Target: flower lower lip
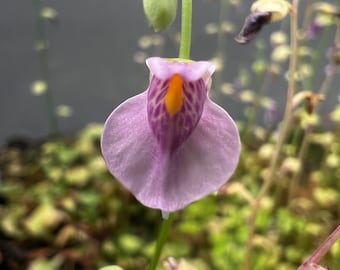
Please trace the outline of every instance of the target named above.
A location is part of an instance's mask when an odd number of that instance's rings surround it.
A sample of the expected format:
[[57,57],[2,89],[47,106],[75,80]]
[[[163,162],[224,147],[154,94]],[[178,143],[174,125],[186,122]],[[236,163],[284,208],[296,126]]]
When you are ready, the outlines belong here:
[[[189,204],[215,191],[222,186],[235,170],[238,161],[240,150],[240,140],[236,125],[226,112],[211,101],[207,95],[207,83],[210,79],[213,69],[210,63],[204,62],[182,63],[178,61],[169,61],[159,58],[152,58],[147,61],[151,74],[150,84],[147,91],[128,100],[115,109],[106,121],[101,142],[102,152],[106,163],[110,171],[125,187],[129,189],[142,204],[168,212],[176,211],[185,207]],[[170,104],[166,105],[166,97],[170,90],[174,96]],[[172,116],[169,111],[175,112]],[[171,81],[175,77],[177,81]]]

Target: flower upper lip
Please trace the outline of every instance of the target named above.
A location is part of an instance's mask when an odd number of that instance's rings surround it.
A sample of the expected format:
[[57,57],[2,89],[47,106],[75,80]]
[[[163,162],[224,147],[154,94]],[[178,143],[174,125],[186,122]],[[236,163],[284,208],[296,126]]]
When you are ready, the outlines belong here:
[[215,66],[211,63],[207,61],[192,61],[176,58],[171,59],[166,59],[158,57],[152,57],[147,59],[146,60],[146,64],[150,70],[151,74],[163,80],[168,79],[174,74],[177,73],[181,75],[185,81],[195,81],[199,79],[203,79],[208,85],[208,82],[215,70]]

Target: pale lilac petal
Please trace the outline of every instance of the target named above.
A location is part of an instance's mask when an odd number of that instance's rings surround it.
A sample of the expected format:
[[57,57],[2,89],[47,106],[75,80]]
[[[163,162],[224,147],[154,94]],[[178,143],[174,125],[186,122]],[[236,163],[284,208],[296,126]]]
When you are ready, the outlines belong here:
[[162,209],[170,212],[183,208],[192,202],[200,199],[212,193],[222,186],[231,176],[234,172],[237,166],[239,158],[241,145],[238,131],[234,122],[228,114],[220,107],[208,99],[205,105],[201,120],[192,134],[182,147],[173,155],[169,164],[167,180],[164,182],[166,191],[162,203]]
[[159,145],[150,128],[148,122],[146,109],[147,95],[147,91],[141,94],[131,98],[126,101],[113,111],[104,124],[104,128],[101,140],[101,148],[104,159],[111,174],[129,190],[130,190],[139,201],[146,206],[163,210],[162,207],[165,193],[164,186],[165,176],[167,171],[168,157],[161,152]]
[[[148,123],[146,110],[147,92],[143,93],[129,99],[123,103],[112,112],[105,123],[101,141],[101,148],[103,156],[109,170],[127,189],[131,191],[140,202],[147,206],[157,208],[159,199],[159,189],[162,189],[162,181],[158,181],[156,172],[160,173],[159,166],[158,144],[153,135]],[[151,192],[154,188],[155,192]]]
[[[159,58],[150,58],[146,61],[152,75],[149,89],[145,92],[126,101],[111,113],[104,126],[101,144],[103,156],[110,172],[143,204],[149,207],[159,209],[165,212],[172,212],[183,208],[189,204],[215,191],[227,181],[234,171],[238,162],[240,151],[240,141],[237,129],[233,121],[226,112],[207,98],[208,83],[215,67],[208,62],[181,62],[177,60],[166,60]],[[184,81],[183,86],[184,100],[179,111],[172,115],[167,114],[164,101],[170,78],[177,73]]]
[[[175,59],[167,59],[156,57],[153,57],[146,59],[146,63],[151,73],[161,80],[166,80],[175,74],[180,74],[183,79],[188,82],[195,81],[199,79],[203,79],[207,83],[211,76],[214,72],[215,68],[213,64],[207,61],[187,62],[181,62]],[[170,60],[171,64],[168,64]]]
[[160,209],[167,212],[172,212],[183,208],[189,204],[215,191],[227,181],[234,171],[238,161],[240,149],[240,142],[238,133],[234,123],[227,113],[208,99],[205,105],[201,119],[194,131],[185,143],[172,155],[161,151],[159,146],[153,135],[148,123],[146,108],[147,96],[145,92],[126,101],[113,111],[105,124],[101,144],[103,156],[110,171],[126,188],[130,190],[141,203],[149,207]]

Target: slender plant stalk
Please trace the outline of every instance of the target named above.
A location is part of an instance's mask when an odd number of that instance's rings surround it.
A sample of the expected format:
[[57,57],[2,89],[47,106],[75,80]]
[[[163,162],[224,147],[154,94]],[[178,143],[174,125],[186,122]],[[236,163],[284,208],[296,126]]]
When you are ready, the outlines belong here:
[[305,34],[310,24],[311,24],[313,12],[313,5],[314,3],[310,1],[309,1],[305,4],[307,5],[306,8],[304,17],[300,32],[301,34]]
[[158,237],[154,254],[149,267],[148,269],[151,270],[155,270],[159,261],[160,256],[163,248],[166,241],[167,235],[173,220],[174,216],[174,214],[172,213],[170,213],[167,219],[163,219],[163,221]]
[[[182,17],[181,34],[181,38],[179,54],[179,58],[184,59],[190,59],[191,40],[192,18],[192,0],[182,0]],[[163,221],[158,237],[155,250],[148,270],[155,270],[159,261],[160,256],[166,241],[167,236],[174,217],[174,213],[170,213],[167,219],[163,219]]]
[[280,154],[288,133],[292,117],[293,102],[292,102],[295,91],[295,75],[297,68],[297,54],[298,50],[297,31],[297,24],[298,8],[299,0],[294,0],[292,4],[293,8],[290,15],[290,38],[291,42],[290,49],[291,50],[289,68],[289,77],[286,103],[285,112],[276,147],[272,157],[268,173],[266,175],[262,186],[252,208],[252,213],[249,220],[249,230],[244,262],[243,266],[243,270],[250,270],[251,259],[252,255],[253,248],[252,244],[255,233],[255,228],[257,216],[260,209],[261,202],[263,198],[266,194],[269,189],[275,178],[275,173],[279,160]]
[[335,45],[339,45],[340,41],[340,22],[338,19],[337,21],[337,25],[336,32],[334,40]]
[[298,172],[295,173],[291,181],[290,182],[288,190],[288,202],[292,200],[294,196],[294,191],[297,185],[302,172],[304,171],[304,160],[308,152],[309,144],[309,139],[312,132],[312,127],[307,127],[307,129],[300,132],[303,132],[303,137],[299,151],[298,155],[298,159],[300,163],[300,167]]
[[50,128],[51,135],[58,135],[59,131],[57,116],[55,110],[55,104],[53,94],[50,86],[49,79],[49,70],[48,47],[48,42],[47,37],[46,22],[44,18],[42,17],[41,13],[43,6],[42,0],[34,0],[34,5],[36,9],[37,16],[36,27],[36,49],[38,52],[39,62],[39,66],[41,79],[46,85],[46,90],[45,94],[47,111]]
[[190,59],[191,39],[192,19],[192,0],[182,0],[182,17],[181,34],[181,38],[179,54],[179,58],[186,59]]
[[321,259],[329,250],[336,241],[340,239],[340,224],[328,237],[316,250],[297,270],[304,270],[311,269],[307,267],[312,264],[318,264]]
[[[309,139],[314,129],[312,126],[306,128],[303,132],[304,132],[303,137],[299,151],[298,155],[298,159],[300,163],[300,168],[298,172],[294,174],[292,181],[291,181],[289,186],[288,197],[290,201],[293,197],[293,191],[294,191],[297,184],[299,178],[304,170],[304,161],[306,156],[307,156],[309,145]],[[334,77],[334,73],[332,73],[328,75],[327,74],[321,86],[318,94],[321,95],[326,95],[327,92],[330,87]],[[318,114],[319,109],[321,104],[319,104],[315,109],[313,113],[314,114]]]
[[[292,195],[293,191],[294,190],[301,173],[303,170],[304,160],[308,152],[310,134],[313,132],[313,128],[311,127],[309,128],[308,129],[304,131],[304,135],[299,152],[298,156],[301,166],[300,170],[294,176],[289,188],[289,198],[292,198],[293,194]],[[335,72],[331,71],[330,73],[326,73],[326,75],[322,83],[318,93],[320,95],[326,96],[328,91],[330,88],[332,84],[334,78]],[[338,23],[335,35],[334,44],[336,45],[340,43],[340,23]],[[315,109],[314,113],[317,114],[320,109],[322,105],[322,103],[320,103]],[[329,65],[330,69],[334,69],[335,68],[333,63],[331,59],[330,58]]]

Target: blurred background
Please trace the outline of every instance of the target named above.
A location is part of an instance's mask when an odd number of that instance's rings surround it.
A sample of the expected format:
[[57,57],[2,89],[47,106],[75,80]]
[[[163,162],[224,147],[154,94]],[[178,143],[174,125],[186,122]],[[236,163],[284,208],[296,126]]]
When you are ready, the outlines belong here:
[[[144,57],[151,56],[177,57],[178,52],[177,35],[179,30],[180,15],[170,30],[155,34],[145,19],[142,8],[142,1],[130,0],[69,0],[50,1],[46,0],[41,3],[52,8],[57,12],[57,18],[47,25],[49,85],[56,106],[62,105],[60,114],[66,116],[58,119],[61,134],[73,134],[90,122],[104,122],[109,113],[119,104],[129,97],[145,90],[148,82],[148,71],[144,63]],[[4,144],[8,138],[15,136],[24,136],[37,139],[45,137],[50,133],[45,97],[32,94],[32,83],[40,78],[38,53],[34,48],[37,31],[37,12],[34,1],[11,0],[4,2],[0,12],[0,31],[1,35],[0,50],[0,74],[2,89],[0,93],[0,145]],[[220,5],[220,1],[208,0],[195,0],[193,16],[192,58],[198,60],[208,60],[222,53],[225,60],[224,68],[214,86],[215,91],[220,92],[220,85],[224,82],[237,82],[241,70],[250,65],[258,55],[254,42],[245,46],[237,44],[233,39],[241,28],[245,17],[249,13],[250,1],[240,1],[235,5],[226,4],[224,8]],[[243,114],[239,103],[227,96],[218,94],[213,97],[237,119],[242,118]],[[277,80],[278,89],[271,89],[269,93],[279,102],[285,98],[285,81]],[[269,44],[269,36],[271,32],[280,28],[280,22],[269,26],[259,35],[268,50]],[[213,31],[219,21],[225,22],[225,31],[219,35]],[[336,100],[334,90],[327,101]],[[322,70],[315,75],[323,77]],[[152,38],[154,42],[147,41],[145,37]],[[282,23],[287,26],[288,19]],[[283,111],[280,105],[277,111]],[[325,58],[321,53],[321,61]],[[338,80],[332,85],[337,85]]]
[[[156,237],[155,233],[161,221],[159,211],[145,208],[108,173],[99,148],[102,125],[111,111],[126,99],[144,91],[148,86],[149,73],[144,61],[149,56],[177,57],[180,25],[180,11],[171,29],[156,34],[145,19],[141,0],[3,0],[0,12],[0,270],[94,270],[109,264],[117,264],[128,270],[145,269],[152,255]],[[175,257],[179,265],[186,260],[195,267],[186,269],[211,270],[242,269],[245,258],[249,227],[248,222],[267,171],[270,167],[274,150],[281,153],[272,187],[262,200],[255,226],[256,233],[250,243],[254,246],[251,270],[295,270],[340,223],[340,152],[339,47],[334,46],[340,38],[339,0],[330,1],[333,13],[318,5],[326,1],[300,0],[299,28],[303,27],[298,54],[297,91],[301,94],[295,108],[291,128],[282,147],[278,147],[277,136],[286,101],[289,48],[289,15],[281,21],[264,26],[256,38],[246,45],[240,45],[234,39],[240,31],[253,1],[229,0],[193,0],[193,30],[191,56],[193,60],[212,60],[216,66],[210,96],[230,113],[237,122],[242,139],[242,151],[238,168],[231,180],[215,194],[191,205],[178,213],[169,234],[169,240],[162,255],[164,269],[171,270],[171,257]],[[340,269],[340,243],[339,240],[321,262],[332,270]],[[321,108],[311,114],[308,106]],[[321,99],[318,93],[325,93],[325,101],[318,103]],[[318,6],[318,10],[312,14],[307,11]],[[62,136],[52,137],[57,131]]]

